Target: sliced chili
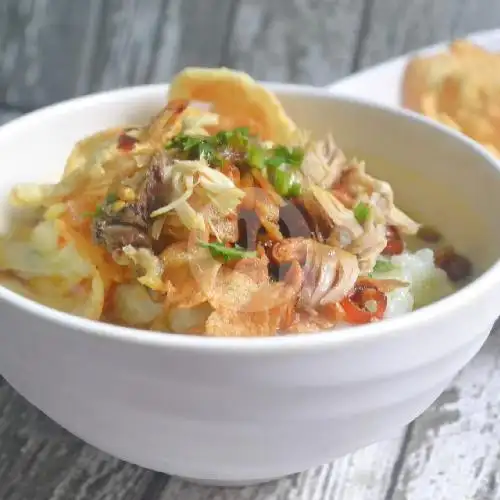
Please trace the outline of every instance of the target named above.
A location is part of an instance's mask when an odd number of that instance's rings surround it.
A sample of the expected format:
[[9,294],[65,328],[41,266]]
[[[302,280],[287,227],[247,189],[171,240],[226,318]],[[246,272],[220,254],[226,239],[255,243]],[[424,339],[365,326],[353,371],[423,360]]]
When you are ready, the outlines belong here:
[[138,142],[137,139],[129,135],[124,132],[118,137],[118,141],[117,148],[122,151],[128,152],[132,150],[136,146],[134,145]]
[[341,305],[345,312],[345,319],[348,323],[357,324],[364,324],[383,319],[387,306],[387,296],[380,290],[376,287],[372,285],[364,283],[358,283],[352,292],[341,301]]
[[403,253],[405,247],[404,242],[397,228],[393,226],[387,226],[386,230],[386,234],[387,242],[386,246],[382,252],[383,255],[389,255],[387,256],[398,255]]

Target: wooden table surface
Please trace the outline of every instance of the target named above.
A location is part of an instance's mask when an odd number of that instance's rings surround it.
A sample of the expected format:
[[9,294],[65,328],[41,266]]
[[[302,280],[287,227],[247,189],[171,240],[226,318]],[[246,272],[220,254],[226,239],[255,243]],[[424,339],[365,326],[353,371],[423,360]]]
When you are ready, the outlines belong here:
[[[500,27],[500,0],[23,0],[0,0],[0,120],[5,122],[40,106],[89,92],[149,82],[164,82],[185,65],[228,66],[242,69],[261,79],[324,85],[357,70],[415,48],[477,30]],[[297,499],[368,500],[500,500],[500,327],[477,356],[462,372],[434,406],[391,440],[371,446],[334,462],[275,483],[241,489],[228,490],[196,486],[119,461],[83,443],[49,420],[0,379],[0,500],[232,500]]]

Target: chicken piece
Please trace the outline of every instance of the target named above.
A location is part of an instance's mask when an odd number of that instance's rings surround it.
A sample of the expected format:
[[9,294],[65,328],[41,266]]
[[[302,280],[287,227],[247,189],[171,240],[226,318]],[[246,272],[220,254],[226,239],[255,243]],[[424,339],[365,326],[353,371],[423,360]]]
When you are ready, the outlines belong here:
[[307,184],[326,189],[330,188],[337,182],[347,165],[347,160],[341,149],[336,145],[331,134],[323,141],[310,142],[307,146],[306,145],[304,159],[301,166],[301,171],[305,178]]
[[357,199],[364,198],[377,208],[379,213],[384,217],[387,225],[392,225],[396,227],[404,234],[415,235],[421,226],[414,221],[395,206],[394,199],[394,193],[389,183],[380,180],[373,177],[367,173],[363,162],[352,162],[341,177],[340,186],[353,197]]
[[339,248],[334,248],[311,239],[299,238],[291,238],[278,243],[274,246],[272,254],[275,261],[279,263],[296,261],[301,263],[304,277],[298,304],[302,309],[311,310],[323,305],[340,301],[353,287],[360,273],[358,262],[354,255]]

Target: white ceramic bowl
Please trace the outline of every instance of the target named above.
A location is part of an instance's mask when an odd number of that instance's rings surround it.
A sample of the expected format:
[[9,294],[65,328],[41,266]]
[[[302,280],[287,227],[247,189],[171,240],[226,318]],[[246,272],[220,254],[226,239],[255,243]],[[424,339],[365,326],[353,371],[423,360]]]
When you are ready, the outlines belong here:
[[[436,225],[456,247],[470,257],[481,274],[473,283],[451,297],[403,317],[370,325],[330,332],[258,339],[204,338],[137,331],[84,320],[40,306],[0,287],[0,372],[25,397],[68,430],[102,450],[142,466],[204,482],[238,484],[258,482],[306,469],[392,435],[427,408],[482,345],[499,313],[500,275],[500,235],[498,217],[500,210],[500,171],[493,158],[469,139],[414,115],[338,98],[318,89],[278,85],[272,86],[292,116],[301,126],[320,132],[332,131],[342,147],[370,160],[373,171],[393,183],[398,203],[420,220]],[[145,86],[89,96],[46,108],[0,128],[0,198],[5,215],[5,197],[12,184],[23,181],[45,181],[57,179],[74,142],[97,129],[146,120],[164,104],[165,86]]]

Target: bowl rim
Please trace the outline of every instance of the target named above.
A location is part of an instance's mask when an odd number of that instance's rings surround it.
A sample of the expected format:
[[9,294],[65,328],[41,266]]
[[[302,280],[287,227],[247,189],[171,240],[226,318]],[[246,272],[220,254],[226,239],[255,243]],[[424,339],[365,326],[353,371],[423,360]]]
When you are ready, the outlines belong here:
[[[302,333],[264,337],[212,337],[153,331],[115,325],[80,317],[45,306],[0,286],[0,299],[19,310],[72,331],[66,331],[65,335],[85,333],[94,337],[127,343],[186,351],[206,351],[224,354],[236,351],[240,354],[287,352],[322,349],[328,346],[350,344],[404,335],[405,331],[417,327],[423,327],[442,317],[452,315],[472,301],[479,300],[500,284],[500,258],[477,278],[453,294],[416,311],[375,323],[353,327],[343,327],[336,330],[322,330],[312,333]],[[304,85],[268,82],[262,82],[271,90],[283,95],[316,97],[348,103],[419,123],[464,144],[470,148],[500,175],[500,162],[485,148],[463,134],[419,114],[408,110],[387,106],[348,96],[337,95],[330,89]],[[45,115],[64,114],[89,106],[93,107],[106,102],[118,99],[130,100],[130,102],[161,93],[166,93],[167,83],[142,85],[89,94],[46,106],[15,119],[0,127],[0,136],[14,134],[32,121],[40,123]]]

